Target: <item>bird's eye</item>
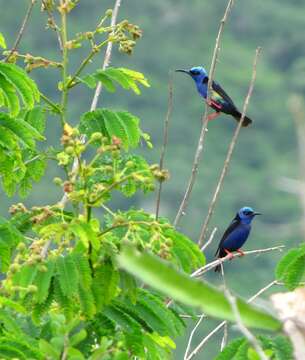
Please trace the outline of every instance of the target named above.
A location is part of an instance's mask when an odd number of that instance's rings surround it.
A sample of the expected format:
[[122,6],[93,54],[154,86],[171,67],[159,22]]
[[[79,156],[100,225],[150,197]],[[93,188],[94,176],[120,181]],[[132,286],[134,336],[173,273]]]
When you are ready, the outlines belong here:
[[245,213],[243,214],[247,215],[251,215],[252,213],[252,212],[247,210],[243,212]]
[[192,75],[198,75],[201,73],[197,70],[192,70],[190,71]]

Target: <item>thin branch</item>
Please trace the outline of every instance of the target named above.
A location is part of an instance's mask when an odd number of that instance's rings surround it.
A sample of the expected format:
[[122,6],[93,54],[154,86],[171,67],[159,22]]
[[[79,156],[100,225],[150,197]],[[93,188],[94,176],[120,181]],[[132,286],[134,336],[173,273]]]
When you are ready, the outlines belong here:
[[210,236],[207,242],[201,247],[201,251],[204,252],[204,251],[211,243],[212,242],[217,231],[217,227],[214,227],[213,231],[212,231]]
[[190,349],[193,337],[197,329],[201,323],[203,319],[205,316],[206,315],[202,314],[197,322],[195,326],[191,332],[188,342],[186,350],[184,356],[184,360],[187,360],[189,351]]
[[[111,57],[113,44],[112,42],[108,42],[102,67],[103,71],[104,70],[109,66]],[[94,111],[97,107],[97,105],[102,89],[102,84],[100,81],[97,85],[91,106],[90,111]],[[110,27],[114,27],[116,23],[118,14],[119,8],[121,4],[121,0],[116,0],[115,3],[112,14],[111,23]]]
[[[212,330],[209,334],[204,337],[198,345],[192,352],[186,360],[190,360],[199,353],[204,346],[210,338],[226,325],[227,321],[223,321]],[[247,303],[251,303],[254,300],[264,292],[268,290],[271,287],[269,282],[269,284],[268,285],[261,289],[248,300]],[[272,282],[274,286],[280,284],[277,282]]]
[[[204,143],[205,135],[207,131],[208,119],[208,106],[206,105],[204,114],[202,118],[202,126],[198,143],[194,158],[191,175],[184,195],[174,222],[174,226],[177,226],[181,218],[185,213],[192,190],[195,182],[198,171],[199,163]],[[213,81],[216,65],[220,48],[220,42],[224,27],[226,21],[233,4],[233,0],[229,0],[223,17],[220,23],[218,34],[216,39],[215,46],[212,59],[209,73],[208,90],[207,103],[209,103],[211,92],[212,81]]]
[[[192,276],[190,277],[198,277],[211,270],[217,266],[231,259],[230,255],[215,260],[198,269],[190,275]],[[246,251],[242,254],[247,255],[251,255],[256,254],[256,255],[260,254],[277,250],[282,251],[282,249],[286,246],[284,245],[280,245],[278,246],[261,249]],[[234,254],[234,258],[237,257],[243,256],[243,255],[239,253],[235,253],[237,254]]]
[[57,36],[57,38],[59,46],[61,52],[63,51],[62,38],[61,40],[60,30],[56,23],[56,22],[51,10],[50,10],[48,5],[46,4],[46,0],[42,0],[42,4],[44,5],[44,8],[47,12],[49,19],[49,23],[50,21],[49,27],[54,30]]
[[36,0],[30,0],[29,3],[25,16],[22,23],[16,39],[14,44],[10,52],[7,56],[4,61],[7,62],[8,62],[10,58],[17,49],[24,34],[27,24],[29,20],[34,6],[36,2]]
[[[160,170],[163,170],[165,154],[168,141],[169,124],[173,106],[173,74],[171,71],[169,75],[168,88],[168,104],[166,116],[164,121],[163,142],[160,158],[159,166]],[[159,184],[158,195],[157,193],[156,212],[156,216],[155,214],[156,220],[157,220],[159,216],[160,204],[161,200],[161,196],[163,181],[160,180]]]
[[[104,70],[109,66],[112,52],[113,43],[111,42],[112,41],[108,42],[102,67],[103,71]],[[96,109],[98,101],[99,98],[102,90],[102,86],[101,82],[99,82],[96,88],[95,92],[90,109],[90,111],[94,111]],[[111,26],[114,27],[116,23],[118,14],[118,11],[121,4],[121,0],[116,0],[113,10],[112,15],[111,22]],[[74,159],[72,167],[72,173],[76,175],[79,167],[79,163],[78,158],[74,158]],[[59,206],[63,208],[64,208],[68,201],[68,194],[66,193],[65,192],[62,198],[59,202]],[[85,142],[85,138],[83,135],[81,138],[81,142]]]
[[226,297],[228,300],[231,306],[231,308],[234,314],[236,323],[241,333],[246,337],[249,342],[253,347],[259,356],[261,360],[268,360],[268,358],[264,352],[257,339],[243,323],[237,305],[236,298],[232,296],[230,292],[227,289],[225,292]]
[[209,207],[208,212],[202,227],[198,243],[202,247],[204,240],[209,223],[214,211],[216,203],[224,181],[224,179],[227,173],[228,169],[232,156],[243,122],[253,90],[256,77],[256,71],[259,55],[261,51],[261,47],[257,47],[256,51],[253,65],[252,78],[250,82],[249,88],[244,104],[241,117],[239,122],[234,133],[232,140],[230,144],[221,174]]

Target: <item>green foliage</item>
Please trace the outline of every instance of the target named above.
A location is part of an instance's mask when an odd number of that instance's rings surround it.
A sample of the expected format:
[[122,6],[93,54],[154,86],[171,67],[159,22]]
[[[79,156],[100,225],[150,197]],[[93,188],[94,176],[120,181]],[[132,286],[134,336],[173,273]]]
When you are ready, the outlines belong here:
[[280,261],[277,265],[275,272],[276,277],[279,281],[283,281],[286,287],[290,290],[292,290],[299,286],[304,278],[305,274],[305,246],[303,245],[298,246],[300,247],[289,250]]
[[[275,360],[293,360],[293,350],[290,341],[286,337],[282,336],[277,336],[273,338],[263,336],[259,336],[259,341],[261,346],[265,353],[268,358]],[[222,352],[218,354],[215,360],[259,360],[260,358],[249,342],[244,338],[239,338],[232,341],[224,348]]]
[[[161,291],[172,298],[188,305],[201,308],[204,313],[219,318],[234,321],[235,317],[230,305],[223,293],[204,282],[193,280],[183,274],[176,271],[167,264],[162,262],[156,258],[147,254],[139,254],[130,248],[126,248],[118,257],[119,264],[134,275],[138,277],[143,281]],[[238,309],[245,325],[262,329],[277,330],[281,328],[281,323],[276,319],[270,315],[250,305],[239,299],[237,302]],[[183,287],[179,286],[183,283]]]
[[81,132],[89,137],[94,133],[99,132],[111,139],[114,137],[119,138],[122,142],[123,147],[127,150],[130,147],[134,147],[138,146],[140,140],[141,132],[139,125],[139,119],[135,116],[127,112],[119,111],[114,112],[108,109],[97,109],[97,110],[89,112],[83,115],[79,127]]
[[[150,136],[142,132],[139,118],[130,112],[103,108],[81,114],[73,108],[74,98],[70,90],[84,82],[93,89],[99,81],[111,94],[119,87],[140,95],[140,86],[149,87],[148,81],[142,73],[122,67],[102,69],[83,77],[84,69],[108,43],[130,55],[142,31],[126,20],[110,26],[111,10],[102,15],[96,28],[73,35],[70,25],[67,39],[66,23],[72,10],[81,1],[67,1],[67,6],[54,6],[49,0],[42,8],[51,20],[49,27],[59,31],[63,44],[62,59],[55,61],[39,56],[19,54],[19,47],[13,52],[4,52],[3,56],[9,55],[9,64],[5,58],[0,62],[0,152],[0,175],[4,191],[9,195],[28,196],[34,182],[40,181],[46,169],[48,159],[55,160],[63,173],[53,181],[65,194],[64,198],[49,205],[28,208],[20,203],[10,207],[11,221],[0,219],[0,263],[1,267],[0,306],[0,357],[6,359],[101,359],[105,360],[144,359],[160,360],[172,358],[177,336],[183,335],[186,326],[180,315],[187,313],[193,318],[198,307],[208,315],[234,322],[235,318],[230,305],[222,293],[205,282],[192,281],[189,276],[194,270],[206,264],[205,256],[191,239],[173,227],[169,221],[137,208],[118,211],[116,191],[129,198],[141,190],[145,194],[154,190],[156,181],[162,183],[170,177],[168,171],[150,164],[142,155],[130,153],[130,149],[137,149],[142,139],[151,148]],[[301,248],[288,254],[278,265],[277,278],[291,290],[299,285],[304,276],[305,250]],[[44,95],[24,70],[15,64],[24,61],[27,72],[50,67],[61,70],[62,78],[58,84],[61,99],[58,103]],[[263,311],[238,299],[238,307],[245,325],[273,331],[282,329],[279,321]],[[267,355],[276,360],[291,359],[292,349],[286,338],[280,336],[273,338],[258,338]],[[229,345],[218,358],[227,358],[256,360],[258,355],[245,339],[239,339]],[[60,141],[49,136],[43,150],[39,141],[43,141],[47,120],[52,124],[59,120],[62,132]],[[70,73],[71,51],[76,52],[85,42],[90,48],[89,54],[81,60],[75,72]],[[178,138],[175,145],[174,158],[183,161],[179,147],[186,143]],[[168,305],[168,298],[152,290],[149,285],[181,303]],[[153,111],[147,118],[156,118],[156,107],[149,97],[149,104]],[[142,96],[140,102],[135,101],[139,115],[146,99]],[[197,126],[186,127],[183,115],[183,136]],[[110,94],[110,99],[122,104],[127,100]],[[239,67],[232,77],[239,83],[241,76]],[[176,191],[177,177],[174,172],[172,191]],[[0,32],[0,47],[6,48],[5,40]],[[126,244],[133,246],[138,251],[123,250]],[[49,86],[54,84],[53,79],[44,76]],[[58,26],[52,23],[53,17],[62,21]],[[177,90],[178,102],[186,104],[183,90],[183,103]],[[209,136],[213,138],[218,131],[215,127]],[[34,197],[29,203],[44,202]],[[145,125],[153,128],[157,122],[153,121]],[[217,6],[207,4],[206,12]],[[41,96],[46,105],[38,105]],[[248,140],[246,132],[240,140]],[[117,260],[126,270],[118,268]],[[71,118],[75,128],[68,124]],[[56,148],[49,148],[51,141]],[[179,132],[179,123],[175,127]]]
[[91,88],[95,88],[97,82],[101,82],[109,92],[116,92],[115,83],[119,84],[123,88],[127,90],[131,90],[139,96],[141,92],[137,84],[138,83],[146,87],[150,86],[147,80],[142,73],[132,70],[124,68],[114,68],[110,67],[104,70],[98,70],[94,73],[87,76],[80,80]]
[[11,115],[14,116],[18,115],[20,108],[20,101],[17,95],[19,95],[25,108],[29,109],[33,108],[35,103],[39,101],[40,97],[39,91],[34,81],[31,79],[29,77],[23,69],[16,65],[12,64],[7,64],[2,62],[0,65],[0,87],[1,91],[4,96],[6,106],[9,110]]

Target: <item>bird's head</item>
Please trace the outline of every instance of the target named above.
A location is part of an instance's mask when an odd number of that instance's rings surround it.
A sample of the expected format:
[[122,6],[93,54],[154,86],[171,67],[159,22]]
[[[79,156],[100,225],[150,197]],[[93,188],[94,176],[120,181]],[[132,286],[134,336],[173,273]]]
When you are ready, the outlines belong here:
[[197,67],[193,67],[189,70],[177,69],[176,72],[181,72],[186,73],[192,77],[195,82],[202,83],[204,80],[208,80],[208,75],[205,69],[201,66],[195,66]]
[[243,207],[239,210],[238,215],[241,220],[242,221],[246,223],[251,223],[251,222],[254,218],[257,215],[261,215],[261,213],[257,212],[256,212],[250,207],[246,207],[248,206],[244,207]]

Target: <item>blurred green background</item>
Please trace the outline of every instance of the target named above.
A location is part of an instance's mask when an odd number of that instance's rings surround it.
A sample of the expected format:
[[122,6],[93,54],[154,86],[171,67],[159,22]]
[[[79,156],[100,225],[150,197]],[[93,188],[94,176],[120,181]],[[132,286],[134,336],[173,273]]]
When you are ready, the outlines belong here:
[[[240,206],[250,205],[265,215],[255,221],[253,232],[245,248],[253,249],[284,244],[289,248],[302,240],[300,206],[297,196],[281,191],[277,183],[281,177],[298,177],[299,170],[294,122],[287,106],[287,100],[291,94],[296,93],[302,96],[305,90],[305,49],[304,44],[305,12],[305,0],[236,1],[226,25],[215,77],[233,98],[241,109],[251,77],[253,59],[257,45],[263,48],[258,68],[257,81],[247,114],[255,120],[251,127],[242,130],[210,228],[217,225],[218,229],[214,242],[207,251],[208,261],[212,260],[220,236]],[[142,128],[151,134],[154,146],[152,151],[143,146],[139,152],[155,163],[159,161],[164,119],[167,108],[168,75],[170,70],[198,65],[209,67],[220,20],[227,3],[223,0],[205,1],[199,0],[122,0],[119,19],[127,18],[142,28],[144,34],[131,57],[114,51],[111,65],[128,67],[143,72],[149,79],[151,87],[138,96],[122,91],[112,94],[102,93],[99,106],[128,110],[141,118]],[[174,219],[188,180],[201,125],[200,119],[204,109],[202,100],[198,97],[193,82],[183,74],[174,74],[174,106],[170,127],[169,144],[166,156],[166,165],[171,175],[170,180],[163,186],[161,215]],[[187,211],[178,228],[196,241],[225,158],[226,152],[236,125],[231,117],[223,116],[210,123],[198,177]],[[256,257],[248,257],[234,261],[226,265],[226,279],[229,286],[240,295],[248,297],[272,280],[274,267],[281,254],[271,253]],[[38,3],[34,10],[32,19],[20,47],[21,52],[48,57],[54,60],[60,60],[55,34],[45,30],[46,14],[42,14]],[[114,4],[110,1],[82,0],[70,16],[69,34],[93,29],[106,9]],[[26,9],[28,0],[0,0],[1,12],[0,30],[5,36],[9,45],[13,43]],[[30,206],[57,202],[61,195],[61,191],[52,184],[53,177],[61,174],[56,165],[50,161],[48,171],[40,184],[36,185],[25,203]],[[93,92],[84,87],[78,87],[72,91],[70,98],[70,122],[76,124],[81,114],[89,109]],[[41,69],[32,73],[44,92],[54,100],[58,99],[57,85],[59,74],[57,69],[45,70]],[[126,200],[118,196],[113,203],[113,208],[125,209],[132,205],[154,212],[156,194],[145,196],[139,194],[134,198]],[[48,117],[48,143],[57,146],[61,134],[58,118]],[[221,335],[212,340],[198,358],[211,359],[219,350]],[[70,67],[74,70],[89,49],[85,47],[72,52]],[[9,200],[1,193],[1,215],[7,216],[7,211],[10,204],[21,200],[17,197]],[[175,359],[182,359],[187,338],[179,339]],[[204,322],[193,341],[198,342],[213,324]],[[221,286],[221,278],[213,273],[209,275],[209,281]],[[98,63],[102,63],[103,56],[99,55]],[[237,335],[233,328],[229,336]]]

